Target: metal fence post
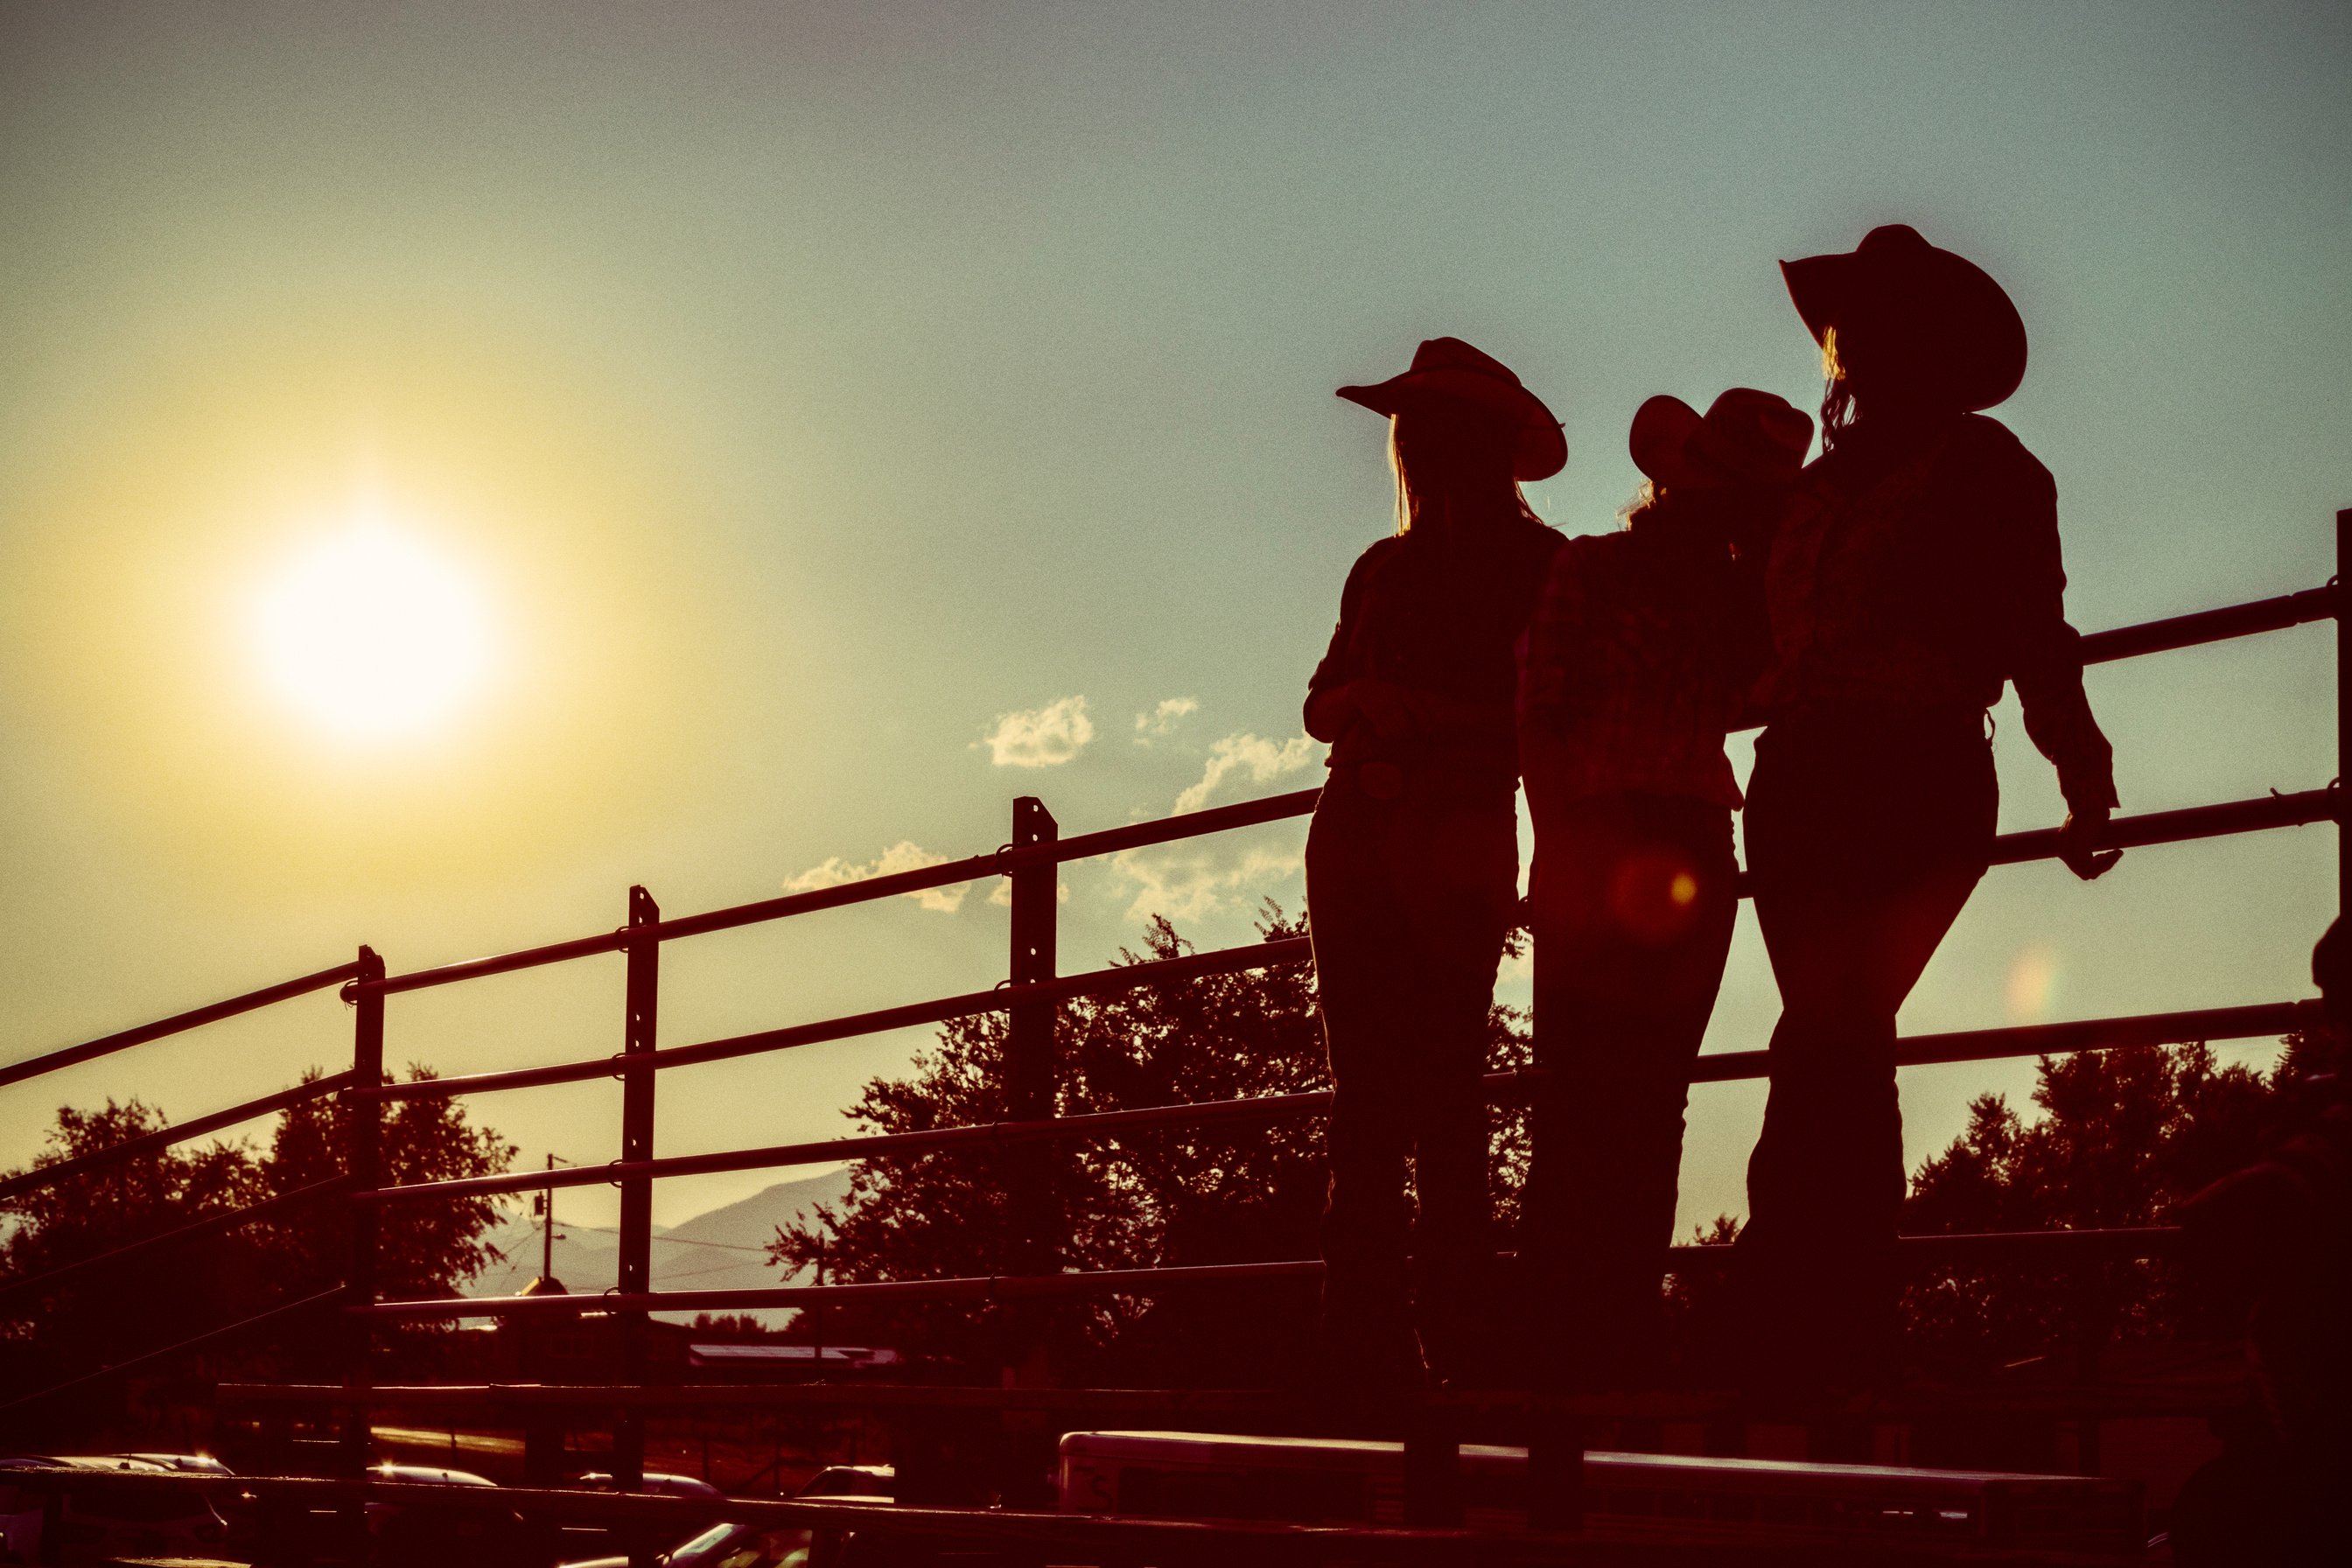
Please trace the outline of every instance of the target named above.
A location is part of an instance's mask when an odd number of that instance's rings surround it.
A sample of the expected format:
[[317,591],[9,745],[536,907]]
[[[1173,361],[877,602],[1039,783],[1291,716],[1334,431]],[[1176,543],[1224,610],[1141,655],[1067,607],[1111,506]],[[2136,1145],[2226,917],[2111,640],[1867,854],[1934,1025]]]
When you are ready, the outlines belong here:
[[[660,947],[657,939],[631,939],[626,948],[622,1131],[622,1160],[639,1163],[654,1158],[656,1074],[649,1059],[656,1047]],[[651,1179],[628,1175],[621,1180],[618,1289],[625,1295],[650,1291]],[[615,1417],[612,1466],[617,1489],[638,1490],[644,1482],[645,1413],[642,1405],[624,1405]],[[635,1387],[648,1382],[649,1316],[639,1309],[618,1315],[622,1384]],[[633,933],[659,921],[659,908],[645,888],[634,885],[629,891],[628,925]]]
[[[377,1287],[378,1206],[370,1199],[381,1183],[382,1101],[361,1092],[346,1097],[344,1159],[350,1188],[346,1200],[347,1229],[344,1289],[348,1306],[373,1305]],[[373,1334],[369,1318],[352,1314],[343,1325],[346,1402],[340,1436],[343,1470],[352,1477],[364,1474],[373,1456],[368,1394]],[[369,1090],[383,1082],[384,994],[376,986],[386,974],[383,959],[364,944],[358,949],[353,994],[355,1010],[352,1089]]]
[[[1031,1002],[1010,1008],[1006,1063],[1006,1117],[1016,1121],[1049,1118],[1055,1113],[1057,1072],[1056,1004]],[[1019,867],[1009,874],[1011,907],[1010,980],[1016,986],[1052,979],[1056,968],[1058,866],[1051,861]],[[1042,1144],[1021,1156],[1012,1193],[1013,1266],[1026,1273],[1051,1271],[1060,1257],[1059,1216],[1050,1157]],[[1012,847],[1022,848],[1056,841],[1059,826],[1039,798],[1021,796],[1013,802]]]
[[[1042,1142],[1013,1151],[1006,1173],[1010,1247],[1005,1267],[1018,1274],[1038,1274],[1055,1271],[1062,1256],[1059,1196],[1054,1178],[1055,1152]],[[1009,1010],[1005,1073],[1005,1117],[1017,1121],[1047,1118],[1055,1113],[1057,1068],[1055,1003],[1017,1004]],[[1056,971],[1058,865],[1049,861],[1016,867],[1008,876],[1011,906],[1009,980],[1016,985],[1050,980]],[[1003,1379],[1008,1385],[1045,1382],[1045,1346],[1041,1304],[1013,1314],[1009,1326]],[[1013,802],[1010,847],[1016,849],[1055,842],[1059,825],[1039,798],[1021,796]]]
[[[1007,1268],[1017,1275],[1039,1275],[1058,1271],[1065,1251],[1061,1194],[1055,1174],[1060,1154],[1052,1143],[1034,1142],[1011,1149],[1005,1171],[1009,1225]],[[1055,1114],[1058,1073],[1057,1004],[1028,1001],[1010,1007],[1004,1068],[1005,1117],[1016,1121],[1043,1120]],[[1009,980],[1016,986],[1054,978],[1057,961],[1058,863],[1048,860],[1019,866],[1008,873],[1011,909]],[[1009,1506],[1051,1508],[1048,1482],[1055,1438],[1034,1414],[1007,1412],[1001,1417],[994,1490]],[[1054,1379],[1046,1301],[1014,1303],[1004,1321],[1002,1381],[1007,1387],[1048,1385]],[[1019,850],[1057,840],[1059,825],[1040,799],[1019,796],[1013,803],[1010,847]]]
[[2338,875],[2339,917],[2352,912],[2352,823],[2347,823],[2343,802],[2352,788],[2352,617],[2346,615],[2347,598],[2352,598],[2352,508],[2336,512],[2336,567],[2334,612],[2336,624],[2336,816],[2338,827]]

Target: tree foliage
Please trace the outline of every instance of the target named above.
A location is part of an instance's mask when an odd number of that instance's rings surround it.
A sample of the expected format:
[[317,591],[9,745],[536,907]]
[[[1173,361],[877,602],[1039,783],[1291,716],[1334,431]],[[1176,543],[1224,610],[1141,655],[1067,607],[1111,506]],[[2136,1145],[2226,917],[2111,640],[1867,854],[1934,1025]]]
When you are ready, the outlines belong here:
[[[2135,1227],[2165,1224],[2172,1208],[2214,1180],[2259,1158],[2277,1110],[2280,1092],[2301,1073],[2299,1058],[2311,1046],[2298,1037],[2272,1073],[2219,1062],[2206,1045],[2136,1047],[2041,1058],[2032,1102],[2042,1114],[2029,1121],[1995,1094],[1973,1101],[1967,1131],[1916,1172],[1906,1206],[1904,1230],[1915,1234]],[[1913,1356],[1922,1363],[1953,1373],[1977,1373],[2109,1336],[2180,1335],[2200,1331],[2198,1306],[2170,1268],[2146,1260],[2067,1266],[1944,1268],[1914,1283],[1905,1298]]]
[[[404,1204],[383,1211],[376,1254],[377,1290],[386,1298],[447,1296],[502,1256],[481,1237],[501,1217],[494,1201],[485,1195]],[[416,1099],[391,1102],[383,1107],[379,1177],[383,1185],[402,1185],[492,1174],[505,1171],[517,1150],[490,1129],[473,1127],[455,1099]],[[351,1120],[357,1106],[339,1094],[310,1100],[285,1112],[258,1166],[273,1194],[287,1193],[344,1173]],[[325,1261],[315,1231],[305,1244],[304,1258]],[[407,1068],[410,1081],[426,1081],[438,1075],[414,1063]]]
[[[1088,1270],[1279,1260],[1316,1256],[1325,1181],[1321,1117],[1148,1130],[1054,1146],[1063,1266]],[[1310,964],[1293,963],[1072,1001],[1058,1014],[1057,1116],[1299,1092],[1328,1087]],[[1022,1149],[866,1161],[853,1166],[846,1200],[780,1234],[772,1253],[787,1266],[813,1265],[822,1249],[828,1280],[849,1281],[1011,1273],[1016,1245],[1007,1192],[1018,1186]],[[1058,1353],[1101,1374],[1181,1379],[1249,1375],[1286,1358],[1286,1342],[1311,1316],[1313,1289],[1264,1287],[1076,1303],[1045,1314]],[[906,1078],[872,1079],[847,1113],[868,1133],[908,1132],[1003,1121],[1004,1016],[991,1015],[950,1023]],[[962,1363],[987,1364],[1006,1352],[999,1317],[961,1306],[909,1304],[887,1310],[828,1310],[829,1332]],[[1514,1205],[1527,1151],[1521,1118],[1497,1117],[1497,1184],[1506,1206]],[[1138,950],[1121,949],[1119,965],[1167,961],[1193,950],[1164,918],[1152,920]],[[1528,1041],[1516,1014],[1495,1010],[1492,1063],[1498,1069],[1525,1065]],[[1267,903],[1257,931],[1269,942],[1304,934],[1305,922]]]
[[[0,1301],[0,1334],[14,1341],[18,1374],[36,1385],[125,1360],[330,1288],[343,1277],[347,1233],[342,1205],[330,1195],[260,1220],[89,1268]],[[0,1283],[40,1276],[342,1174],[351,1106],[331,1094],[283,1112],[264,1146],[220,1140],[170,1147],[21,1192],[0,1204]],[[498,1257],[481,1237],[497,1215],[487,1199],[412,1205],[387,1211],[380,1230],[379,1284],[386,1295],[446,1295]],[[398,1101],[385,1111],[382,1176],[386,1184],[493,1173],[505,1169],[515,1150],[489,1129],[473,1127],[454,1100]],[[89,1111],[65,1106],[31,1170],[51,1167],[167,1127],[161,1110],[137,1099]],[[270,1344],[307,1360],[324,1347],[319,1324],[292,1324],[260,1348],[248,1343],[236,1353],[259,1353]],[[412,1066],[411,1080],[432,1075]]]
[[[1968,1130],[1916,1172],[1902,1224],[1909,1235],[2163,1225],[2174,1205],[2258,1156],[2278,1117],[2281,1089],[2306,1070],[2318,1046],[2297,1036],[2273,1071],[2221,1064],[2204,1045],[2088,1052],[2041,1060],[2030,1113],[1990,1095],[1972,1104]],[[1161,1129],[1052,1146],[1065,1268],[1090,1270],[1273,1260],[1315,1256],[1325,1179],[1320,1117]],[[1291,963],[1070,1002],[1058,1014],[1057,1116],[1289,1093],[1328,1087],[1310,965]],[[1913,1279],[1904,1300],[1911,1360],[1924,1369],[1964,1377],[2097,1339],[2217,1331],[2160,1263],[1946,1268]],[[829,1282],[1017,1273],[1018,1249],[1010,1202],[1028,1144],[860,1162],[845,1201],[778,1235],[771,1255],[793,1268],[824,1261]],[[1104,1382],[1255,1381],[1293,1357],[1313,1316],[1313,1288],[1268,1286],[1079,1302],[1038,1310],[1066,1370]],[[872,1079],[847,1114],[867,1133],[913,1132],[1004,1121],[1005,1019],[993,1014],[950,1023],[906,1076]],[[886,1344],[946,1362],[982,1367],[1015,1354],[1013,1327],[993,1311],[958,1303],[827,1309],[827,1338]],[[1712,1339],[1735,1334],[1733,1271],[1699,1267],[1665,1284],[1680,1353],[1691,1376],[1707,1376]],[[1523,1115],[1496,1117],[1495,1189],[1504,1233],[1511,1229],[1528,1152]],[[1490,1066],[1498,1070],[1527,1065],[1528,1039],[1517,1015],[1494,1010]],[[1192,951],[1167,920],[1156,918],[1119,964],[1155,963]],[[1304,923],[1268,904],[1258,929],[1267,942],[1302,935]],[[1726,1215],[1691,1239],[1727,1245],[1738,1226]]]

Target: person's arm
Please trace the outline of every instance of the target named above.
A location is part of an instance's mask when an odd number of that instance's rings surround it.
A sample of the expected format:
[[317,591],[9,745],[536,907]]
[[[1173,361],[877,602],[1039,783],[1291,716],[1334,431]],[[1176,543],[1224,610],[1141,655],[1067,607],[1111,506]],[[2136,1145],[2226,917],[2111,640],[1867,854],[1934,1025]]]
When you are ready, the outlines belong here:
[[1523,730],[1533,735],[1556,735],[1569,729],[1577,700],[1584,684],[1571,668],[1576,646],[1575,633],[1586,616],[1586,587],[1577,547],[1572,544],[1554,552],[1537,606],[1522,637],[1517,720]]
[[1364,660],[1354,646],[1367,583],[1380,547],[1375,545],[1354,563],[1343,587],[1339,618],[1325,654],[1310,676],[1303,712],[1304,729],[1315,739],[1330,745],[1339,742],[1360,715],[1354,687],[1367,673]]
[[1353,683],[1348,683],[1336,688],[1318,690],[1311,687],[1303,711],[1304,728],[1309,736],[1327,744],[1335,744],[1345,732],[1357,712],[1353,701]]
[[2012,529],[2011,666],[2029,738],[2055,768],[2069,811],[2061,857],[2077,875],[2090,880],[2113,866],[2119,854],[2096,848],[2107,821],[2118,803],[2114,784],[2112,749],[2091,711],[2084,690],[2079,635],[2064,617],[2064,577],[2057,522],[2054,480],[2039,463],[2025,456],[2011,486],[2009,519]]
[[1736,729],[1763,721],[1756,694],[1777,656],[1767,595],[1768,572],[1771,550],[1782,526],[1803,506],[1818,504],[1784,490],[1759,508],[1735,535],[1735,552],[1724,577],[1725,592],[1721,619],[1726,682],[1738,693],[1731,726]]

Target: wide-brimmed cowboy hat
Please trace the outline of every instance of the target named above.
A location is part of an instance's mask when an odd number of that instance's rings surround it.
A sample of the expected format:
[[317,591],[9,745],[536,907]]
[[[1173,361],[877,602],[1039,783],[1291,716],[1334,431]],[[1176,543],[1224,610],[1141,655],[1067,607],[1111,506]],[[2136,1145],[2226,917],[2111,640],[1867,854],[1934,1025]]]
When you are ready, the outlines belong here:
[[1388,416],[1431,398],[1464,403],[1489,412],[1517,430],[1513,466],[1514,479],[1538,481],[1560,471],[1569,454],[1561,426],[1542,401],[1526,388],[1508,367],[1460,339],[1443,337],[1421,342],[1407,371],[1379,384],[1339,387],[1336,395]]
[[2027,337],[2021,319],[2005,289],[1983,269],[1955,253],[1936,247],[1907,225],[1887,225],[1870,230],[1854,251],[1780,262],[1791,300],[1817,342],[1835,326],[1856,327],[1918,356],[1919,366],[1937,378],[1961,408],[1979,411],[2002,402],[2019,387],[2027,363]]
[[1813,419],[1778,395],[1749,388],[1732,388],[1717,397],[1704,416],[1678,398],[1664,394],[1651,397],[1641,405],[1632,424],[1628,446],[1636,466],[1653,481],[1670,489],[1792,482],[1801,470],[1813,432]]

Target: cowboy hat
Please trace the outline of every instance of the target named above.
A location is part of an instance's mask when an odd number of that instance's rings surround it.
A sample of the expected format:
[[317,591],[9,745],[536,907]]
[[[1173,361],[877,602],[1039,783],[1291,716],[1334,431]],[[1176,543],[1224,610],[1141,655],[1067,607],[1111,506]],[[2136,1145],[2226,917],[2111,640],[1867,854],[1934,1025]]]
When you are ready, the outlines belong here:
[[1468,403],[1517,426],[1518,433],[1514,453],[1513,476],[1517,480],[1538,480],[1558,473],[1566,464],[1568,450],[1561,426],[1542,401],[1522,385],[1517,375],[1498,361],[1457,338],[1444,337],[1422,342],[1407,372],[1375,384],[1341,386],[1336,395],[1388,416],[1427,398]]
[[2007,399],[2020,384],[2026,366],[2027,341],[2022,321],[2005,289],[1984,270],[1957,254],[1933,247],[1907,225],[1888,225],[1871,229],[1855,250],[1780,263],[1793,304],[1816,342],[1823,342],[1832,328],[1863,323],[1904,344],[1937,376],[1962,408],[1973,411],[1990,407]]
[[1630,454],[1644,476],[1669,489],[1793,482],[1802,468],[1814,429],[1811,417],[1775,395],[1748,388],[1732,388],[1718,395],[1704,416],[1678,398],[1661,394],[1643,402],[1633,419],[1629,438]]

